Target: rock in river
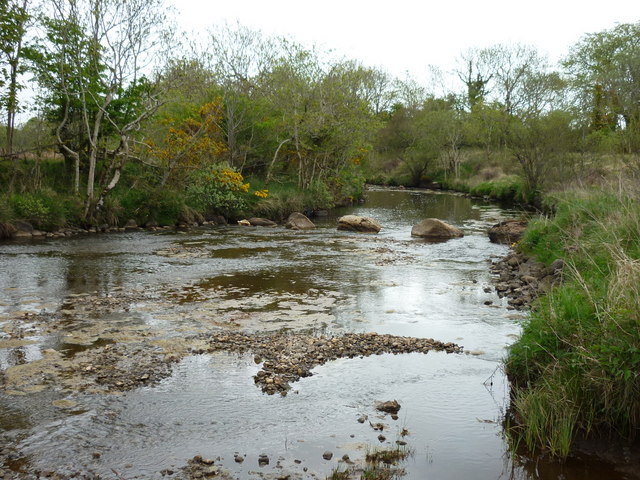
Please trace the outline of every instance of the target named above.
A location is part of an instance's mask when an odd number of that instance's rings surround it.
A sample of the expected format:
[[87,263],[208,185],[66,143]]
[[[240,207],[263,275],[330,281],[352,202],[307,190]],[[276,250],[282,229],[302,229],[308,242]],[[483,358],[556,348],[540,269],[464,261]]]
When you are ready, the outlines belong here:
[[377,221],[369,217],[353,215],[348,215],[341,217],[338,221],[338,230],[352,231],[370,233],[378,233],[382,227]]
[[268,219],[255,217],[253,217],[248,219],[248,223],[249,222],[251,226],[272,227],[273,227],[277,226],[276,222],[274,222]]
[[498,223],[490,228],[488,233],[491,242],[505,244],[511,244],[520,240],[523,234],[526,229],[527,223],[523,221],[515,220],[509,220]]
[[297,230],[304,230],[311,229],[315,228],[315,225],[308,217],[301,213],[297,212],[293,212],[288,218],[285,226],[290,229]]
[[396,414],[400,409],[401,407],[399,403],[395,400],[390,400],[392,401],[380,402],[376,404],[376,409],[383,412],[388,413]]
[[437,239],[435,240],[443,239],[458,238],[464,236],[463,232],[459,229],[444,222],[438,219],[433,218],[429,218],[413,226],[411,233],[412,236],[416,236],[424,238]]

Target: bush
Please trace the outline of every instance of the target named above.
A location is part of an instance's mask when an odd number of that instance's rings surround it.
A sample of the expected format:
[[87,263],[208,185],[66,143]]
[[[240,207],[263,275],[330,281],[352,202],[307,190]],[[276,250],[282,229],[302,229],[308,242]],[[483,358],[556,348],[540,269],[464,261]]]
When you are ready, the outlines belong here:
[[23,194],[15,194],[10,197],[10,203],[14,213],[15,218],[24,220],[30,223],[36,228],[43,230],[53,230],[63,227],[67,222],[67,217],[73,215],[73,203],[49,189],[44,189],[36,194],[27,193]]
[[105,205],[103,213],[105,222],[113,225],[115,220],[118,223],[124,223],[131,218],[135,219],[139,224],[143,225],[151,221],[155,221],[160,225],[175,225],[178,221],[183,210],[185,201],[179,193],[173,190],[165,188],[149,188],[147,189],[130,189],[123,194],[112,198]]
[[243,176],[233,169],[222,165],[215,165],[207,169],[195,171],[191,176],[187,192],[188,204],[207,215],[222,215],[227,218],[237,218],[247,211],[249,205],[248,196],[250,185],[244,182]]

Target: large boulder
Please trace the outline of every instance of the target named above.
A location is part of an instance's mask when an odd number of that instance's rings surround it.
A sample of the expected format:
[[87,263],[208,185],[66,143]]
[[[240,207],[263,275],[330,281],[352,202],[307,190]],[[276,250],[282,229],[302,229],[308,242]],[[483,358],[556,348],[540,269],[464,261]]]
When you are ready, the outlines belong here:
[[34,227],[30,223],[20,220],[14,221],[15,230],[13,235],[17,238],[31,238],[33,235]]
[[288,218],[285,226],[290,229],[297,230],[304,230],[311,229],[315,228],[315,225],[308,217],[301,213],[297,212],[293,212]]
[[268,219],[255,217],[253,217],[248,219],[248,223],[249,222],[251,226],[272,227],[278,226],[277,225],[277,223]]
[[495,225],[490,228],[488,234],[491,242],[503,244],[513,244],[521,239],[527,226],[527,222],[518,220],[506,220]]
[[340,218],[339,217],[337,229],[340,230],[370,233],[378,233],[382,227],[377,221],[369,217],[353,215],[347,215]]
[[464,233],[459,229],[444,222],[438,219],[432,218],[428,218],[417,224],[412,227],[411,234],[413,236],[437,240],[463,237]]

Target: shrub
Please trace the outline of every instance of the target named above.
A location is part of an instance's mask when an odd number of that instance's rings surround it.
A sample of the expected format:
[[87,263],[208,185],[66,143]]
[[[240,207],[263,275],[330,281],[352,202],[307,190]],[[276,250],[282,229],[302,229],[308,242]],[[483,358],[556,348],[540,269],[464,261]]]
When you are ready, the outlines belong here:
[[191,175],[190,184],[187,190],[187,196],[189,204],[207,215],[222,215],[228,218],[236,218],[246,212],[249,206],[248,195],[250,185],[244,182],[243,176],[233,169],[222,165],[216,165],[206,169],[196,171]]
[[67,221],[67,216],[72,203],[67,202],[65,198],[48,189],[44,189],[36,194],[27,193],[23,194],[15,194],[11,196],[10,201],[15,217],[26,221],[30,223],[36,228],[44,230],[53,230],[61,227],[65,225]]
[[119,223],[124,223],[130,218],[134,218],[139,223],[143,225],[151,221],[156,221],[160,225],[175,225],[180,217],[185,201],[178,192],[165,188],[150,188],[146,189],[131,189],[119,196],[110,199],[110,203],[105,202],[105,221],[110,224],[114,224],[114,219]]

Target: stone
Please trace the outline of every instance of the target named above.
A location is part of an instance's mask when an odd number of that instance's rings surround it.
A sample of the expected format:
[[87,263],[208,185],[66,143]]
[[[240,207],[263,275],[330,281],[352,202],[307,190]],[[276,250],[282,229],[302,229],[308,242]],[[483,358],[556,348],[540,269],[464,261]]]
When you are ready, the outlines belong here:
[[133,219],[129,219],[124,226],[124,229],[127,230],[134,230],[138,228],[138,226],[135,220]]
[[28,233],[30,237],[32,233],[34,229],[34,228],[30,223],[22,220],[16,220],[13,225],[15,228],[17,237],[19,233]]
[[261,466],[268,465],[269,463],[269,459],[268,455],[264,454],[260,454],[258,460],[258,464]]
[[256,217],[253,217],[248,219],[248,223],[249,222],[251,226],[272,227],[278,226],[277,225],[277,223],[268,219]]
[[395,400],[390,401],[382,402],[376,404],[376,409],[383,412],[387,413],[391,413],[395,414],[399,411],[401,407],[399,403]]
[[294,212],[289,215],[285,227],[294,230],[306,230],[315,228],[315,224],[305,215],[299,212]]
[[438,219],[432,218],[428,218],[418,224],[414,225],[411,231],[411,235],[419,237],[438,240],[463,237],[464,233],[459,229],[444,222]]
[[217,225],[225,225],[228,223],[225,217],[221,215],[215,215],[209,218],[209,220],[213,223]]
[[331,460],[333,456],[333,453],[330,451],[325,451],[322,456],[324,460]]
[[491,242],[503,244],[512,244],[519,241],[526,230],[527,222],[518,220],[506,220],[495,225],[490,228],[488,234]]
[[338,223],[337,230],[350,231],[369,233],[378,233],[382,227],[377,221],[369,217],[353,215],[347,215],[339,218]]

